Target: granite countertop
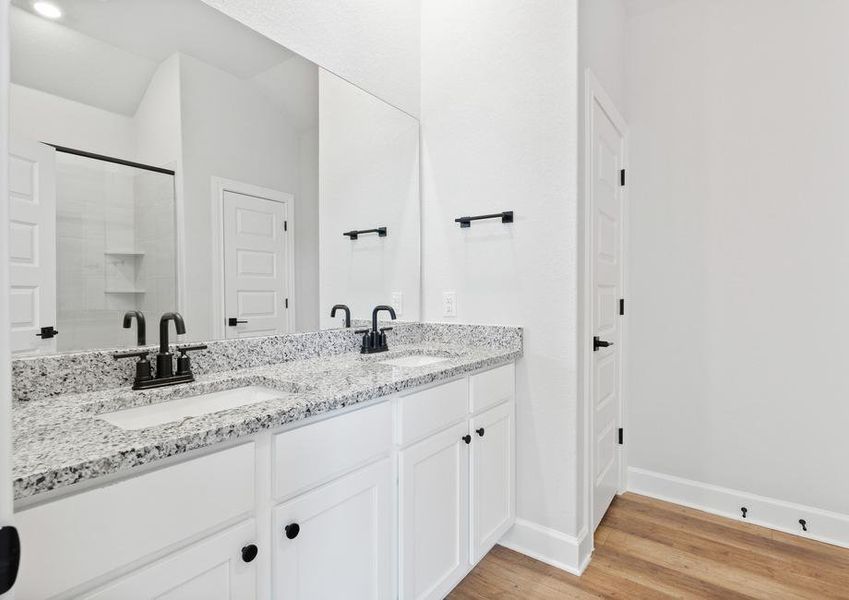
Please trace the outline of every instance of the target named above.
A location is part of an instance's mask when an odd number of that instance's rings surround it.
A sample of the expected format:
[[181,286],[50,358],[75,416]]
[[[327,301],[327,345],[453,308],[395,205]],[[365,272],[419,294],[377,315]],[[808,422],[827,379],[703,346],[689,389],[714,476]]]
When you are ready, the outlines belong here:
[[[133,391],[127,387],[15,403],[13,408],[14,446],[13,480],[15,499],[19,500],[84,481],[130,469],[175,455],[295,422],[313,416],[477,370],[507,364],[521,356],[521,347],[469,346],[429,342],[393,346],[389,352],[370,356],[348,353],[284,362],[280,364],[200,375],[194,383],[143,391]],[[206,393],[247,386],[261,385],[281,392],[281,398],[138,430],[123,430],[100,419],[97,415],[121,409]],[[445,360],[426,366],[411,368],[379,364],[383,360],[412,354],[444,355]]]

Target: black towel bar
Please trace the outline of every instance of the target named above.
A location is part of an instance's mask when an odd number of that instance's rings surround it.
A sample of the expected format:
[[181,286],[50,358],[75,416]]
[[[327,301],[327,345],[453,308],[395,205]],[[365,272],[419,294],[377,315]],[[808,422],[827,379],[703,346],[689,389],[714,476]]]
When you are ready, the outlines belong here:
[[505,211],[505,212],[476,216],[466,216],[455,219],[455,222],[460,223],[460,228],[466,228],[470,227],[472,221],[487,219],[500,218],[502,223],[513,223],[514,220],[513,215],[513,211]]
[[379,237],[386,237],[387,233],[387,227],[379,227],[374,229],[362,230],[353,230],[348,232],[344,232],[342,236],[348,236],[352,240],[358,239],[358,236],[362,234],[377,233]]

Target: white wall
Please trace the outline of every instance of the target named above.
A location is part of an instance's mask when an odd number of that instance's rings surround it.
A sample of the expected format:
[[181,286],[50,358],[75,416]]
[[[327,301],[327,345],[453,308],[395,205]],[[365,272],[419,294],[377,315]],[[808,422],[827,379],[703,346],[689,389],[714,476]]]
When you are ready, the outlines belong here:
[[420,97],[420,0],[337,0],[333,1],[295,0],[203,0],[211,5],[334,73],[414,115],[419,115]]
[[628,27],[628,109],[631,132],[632,273],[629,465],[641,469],[849,514],[849,479],[846,475],[849,380],[846,376],[849,352],[842,335],[849,329],[849,181],[847,174],[849,146],[849,4],[843,0],[694,0],[637,4]]
[[[548,529],[545,534],[564,540],[579,533],[576,358],[577,180],[577,1],[549,0],[531,3],[479,0],[459,3],[448,0],[430,0],[422,4],[423,252],[423,308],[425,320],[443,320],[442,292],[456,290],[459,322],[516,324],[525,327],[524,359],[519,362],[517,373],[518,483],[518,517]],[[458,216],[488,213],[514,209],[516,223],[483,222],[461,230],[453,220]]]
[[29,139],[68,146],[96,153],[133,159],[135,152],[135,128],[131,118],[16,84],[11,84],[9,109],[12,134]]
[[[186,323],[190,339],[207,339],[212,336],[214,324],[211,303],[209,299],[213,263],[209,250],[212,246],[211,178],[215,176],[295,194],[299,191],[299,137],[286,114],[255,89],[236,77],[186,55],[181,55],[181,97],[184,207],[186,227],[185,236],[185,264],[192,267],[186,269],[184,285],[186,292],[185,313],[191,321]],[[314,238],[318,232],[295,229],[296,238]],[[297,305],[317,302],[317,297],[296,299]],[[295,211],[295,227],[300,228]]]
[[[339,327],[340,319],[330,320],[331,306],[340,303],[350,306],[353,319],[369,319],[373,308],[380,304],[394,305],[393,292],[400,292],[402,296],[400,319],[416,320],[420,319],[420,237],[421,231],[419,189],[419,124],[416,119],[321,68],[319,75],[319,140],[320,314],[322,327]],[[353,240],[343,236],[344,231],[387,227],[387,237],[368,234]]]

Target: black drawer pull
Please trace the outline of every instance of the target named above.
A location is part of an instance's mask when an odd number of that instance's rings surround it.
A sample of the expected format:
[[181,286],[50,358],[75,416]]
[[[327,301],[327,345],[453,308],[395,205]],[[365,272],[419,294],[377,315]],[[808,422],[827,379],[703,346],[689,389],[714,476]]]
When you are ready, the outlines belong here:
[[292,523],[285,526],[284,529],[286,537],[291,540],[296,538],[300,531],[300,526],[296,523]]

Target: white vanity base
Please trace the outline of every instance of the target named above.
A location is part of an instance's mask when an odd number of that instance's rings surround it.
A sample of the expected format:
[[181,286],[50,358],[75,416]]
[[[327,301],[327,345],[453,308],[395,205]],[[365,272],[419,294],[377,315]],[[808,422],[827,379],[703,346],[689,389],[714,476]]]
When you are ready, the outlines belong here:
[[[55,499],[19,512],[17,518],[24,545],[18,599],[69,598],[120,600],[159,598],[168,600],[277,598],[310,600],[443,599],[515,522],[514,364],[510,364],[384,399],[359,409],[302,422],[299,427],[250,436],[229,447],[200,455],[192,453],[183,461]],[[259,551],[248,563],[253,546]]]

